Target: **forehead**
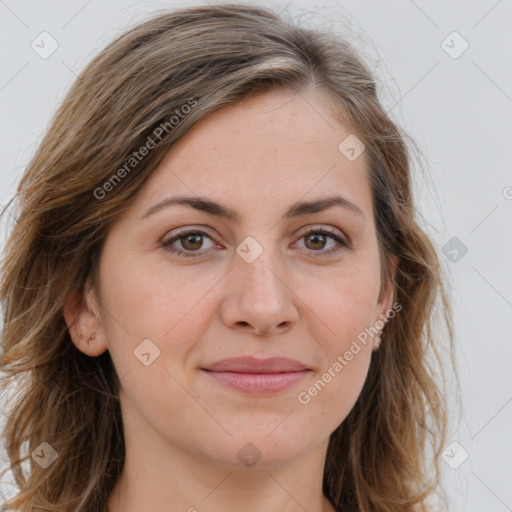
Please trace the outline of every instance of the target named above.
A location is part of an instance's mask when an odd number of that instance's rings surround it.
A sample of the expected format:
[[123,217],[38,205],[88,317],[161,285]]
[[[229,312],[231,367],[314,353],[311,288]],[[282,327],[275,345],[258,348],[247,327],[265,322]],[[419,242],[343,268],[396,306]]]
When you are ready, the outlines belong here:
[[214,112],[199,122],[174,145],[150,179],[140,199],[144,206],[151,202],[156,202],[173,193],[210,197],[223,203],[235,202],[237,209],[267,203],[269,207],[284,202],[288,205],[295,201],[313,199],[333,193],[342,194],[364,210],[371,211],[372,206],[364,152],[355,160],[351,161],[340,151],[339,145],[354,132],[349,126],[339,121],[332,107],[332,103],[325,93],[310,91],[299,94],[280,91],[254,93],[242,101],[230,104]]

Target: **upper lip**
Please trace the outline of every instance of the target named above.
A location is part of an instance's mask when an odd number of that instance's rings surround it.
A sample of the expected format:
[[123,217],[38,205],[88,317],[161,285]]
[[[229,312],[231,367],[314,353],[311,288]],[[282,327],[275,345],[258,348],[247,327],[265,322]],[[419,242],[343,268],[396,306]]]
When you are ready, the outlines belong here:
[[222,359],[202,369],[211,371],[222,372],[253,373],[278,373],[304,371],[309,369],[307,366],[296,360],[283,357],[276,357],[264,359],[257,359],[253,357],[238,357]]

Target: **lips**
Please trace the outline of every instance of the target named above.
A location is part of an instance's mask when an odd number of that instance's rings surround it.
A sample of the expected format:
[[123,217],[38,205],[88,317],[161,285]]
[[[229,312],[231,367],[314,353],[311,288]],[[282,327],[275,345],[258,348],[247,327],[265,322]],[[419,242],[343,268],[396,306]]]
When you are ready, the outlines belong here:
[[253,357],[238,357],[234,358],[229,358],[220,360],[202,369],[217,372],[255,373],[262,374],[269,374],[294,372],[308,370],[307,366],[296,360],[282,357],[277,357],[260,360]]
[[257,395],[262,395],[279,392],[292,387],[309,374],[310,370],[307,366],[298,361],[289,358],[277,357],[261,360],[251,357],[240,357],[221,360],[201,369],[207,376],[223,386],[228,387],[242,393]]

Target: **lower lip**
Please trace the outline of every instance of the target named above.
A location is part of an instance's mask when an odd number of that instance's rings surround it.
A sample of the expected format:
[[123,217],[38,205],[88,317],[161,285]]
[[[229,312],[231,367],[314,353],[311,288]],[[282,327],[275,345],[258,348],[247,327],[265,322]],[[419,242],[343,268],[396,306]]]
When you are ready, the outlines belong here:
[[237,373],[233,372],[216,372],[215,371],[203,371],[222,384],[242,392],[252,394],[264,394],[275,393],[289,388],[293,386],[303,379],[309,372],[308,370],[294,372],[265,374]]

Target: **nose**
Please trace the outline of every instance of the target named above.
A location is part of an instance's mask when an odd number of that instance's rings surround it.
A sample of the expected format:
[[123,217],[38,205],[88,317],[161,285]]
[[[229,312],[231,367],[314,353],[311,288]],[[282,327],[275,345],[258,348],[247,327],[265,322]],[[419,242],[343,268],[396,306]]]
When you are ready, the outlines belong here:
[[248,263],[241,258],[238,258],[232,271],[228,274],[224,289],[226,294],[221,307],[221,316],[223,321],[229,328],[256,335],[269,337],[286,332],[292,328],[299,318],[299,313],[296,306],[298,299],[290,282],[286,271],[276,265],[264,251],[253,263]]

